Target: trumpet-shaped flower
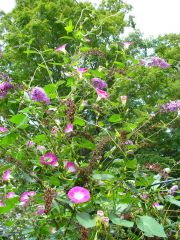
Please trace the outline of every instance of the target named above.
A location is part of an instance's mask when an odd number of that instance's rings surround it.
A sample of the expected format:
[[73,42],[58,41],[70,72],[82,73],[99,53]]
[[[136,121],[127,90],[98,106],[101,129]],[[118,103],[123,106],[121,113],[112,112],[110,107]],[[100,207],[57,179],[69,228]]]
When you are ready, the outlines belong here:
[[64,130],[65,133],[69,133],[73,131],[73,124],[72,123],[68,123]]
[[67,51],[66,52],[66,48],[67,44],[64,44],[60,46],[55,49],[57,52],[63,52],[65,55]]
[[104,212],[102,210],[98,210],[97,212],[97,216],[103,217],[104,216]]
[[128,96],[120,96],[122,104],[124,107],[126,105],[127,97]]
[[107,99],[109,96],[107,92],[103,90],[96,88],[96,92],[98,96],[98,100],[103,99]]
[[40,163],[44,165],[58,166],[58,157],[54,154],[50,152],[48,153],[47,153],[44,155],[40,157]]
[[15,193],[13,192],[9,192],[6,196],[7,200],[8,199],[15,197]]
[[39,87],[34,87],[31,91],[31,97],[33,101],[41,102],[45,102],[46,104],[50,104],[50,100],[45,92],[43,88]]
[[29,191],[24,191],[26,192],[23,192],[20,198],[20,202],[24,204],[23,205],[26,209],[26,207],[30,201],[32,199],[30,198],[36,195],[36,192],[32,191],[28,192]]
[[128,49],[130,45],[134,44],[132,43],[134,42],[123,42],[124,49]]
[[88,71],[88,69],[86,68],[77,68],[77,72],[79,73],[80,78],[82,78],[83,74],[84,73]]
[[73,202],[79,204],[77,203],[82,203],[86,202],[90,200],[90,192],[85,188],[78,186],[76,186],[69,190],[68,194],[68,198]]
[[3,183],[5,181],[7,181],[13,178],[11,174],[11,173],[10,169],[7,169],[3,174],[2,179]]
[[78,169],[77,165],[75,163],[71,162],[65,162],[65,166],[68,172],[75,173],[77,173]]
[[171,187],[169,191],[171,195],[175,195],[173,194],[179,189],[178,185],[175,185]]
[[0,127],[0,133],[6,133],[8,130],[6,127]]

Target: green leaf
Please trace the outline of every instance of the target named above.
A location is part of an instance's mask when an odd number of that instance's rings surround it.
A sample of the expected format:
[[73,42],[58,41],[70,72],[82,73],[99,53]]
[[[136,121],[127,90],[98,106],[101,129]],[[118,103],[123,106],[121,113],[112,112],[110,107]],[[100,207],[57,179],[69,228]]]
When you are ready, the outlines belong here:
[[18,136],[18,134],[12,133],[11,133],[6,136],[2,138],[4,139],[2,139],[0,144],[4,146],[6,146],[11,145],[15,143]]
[[15,209],[15,207],[19,202],[19,197],[13,197],[15,198],[8,199],[4,202],[5,206],[4,207],[0,207],[0,214],[4,214],[10,212],[14,207]]
[[85,122],[82,118],[76,117],[75,118],[75,119],[73,123],[75,125],[81,126],[85,126]]
[[78,146],[81,148],[83,148],[93,150],[96,148],[96,145],[90,141],[84,138],[81,138],[80,142],[79,140],[78,142]]
[[114,123],[122,121],[121,120],[121,116],[119,114],[115,114],[113,115],[109,118],[109,122],[113,122]]
[[69,23],[65,28],[65,29],[67,32],[68,33],[72,32],[74,27],[72,23],[72,20],[70,20]]
[[9,121],[15,124],[17,128],[22,128],[22,129],[27,127],[28,126],[27,122],[28,124],[28,117],[26,115],[22,114],[16,114],[18,115],[13,115],[15,116],[11,117]]
[[46,93],[50,99],[53,99],[58,97],[57,90],[57,85],[55,84],[49,84],[45,86],[44,89]]
[[114,176],[110,174],[93,174],[92,177],[93,179],[98,180],[110,180],[114,178]]
[[135,169],[137,166],[137,160],[135,159],[131,160],[128,160],[126,163],[126,167],[130,169]]
[[36,136],[35,137],[33,140],[34,142],[40,144],[38,143],[42,143],[46,142],[47,138],[48,137],[44,134],[40,134]]
[[169,195],[165,197],[165,200],[171,203],[180,207],[180,201],[177,200],[172,196]]
[[117,225],[123,226],[126,227],[133,227],[134,223],[134,222],[121,219],[117,217],[113,214],[109,214],[111,215],[109,217],[112,222],[113,223]]
[[136,221],[137,226],[140,230],[144,232],[145,236],[152,237],[156,236],[159,237],[166,237],[166,234],[165,234],[163,226],[158,223],[155,219],[149,216],[141,216],[137,218]]
[[85,212],[78,212],[76,215],[76,219],[78,220],[79,224],[86,228],[91,228],[95,226],[96,226],[96,219],[95,217],[91,217],[90,214],[89,214]]
[[50,179],[50,183],[55,186],[59,186],[60,185],[60,181],[59,181],[58,177],[54,176],[51,176]]

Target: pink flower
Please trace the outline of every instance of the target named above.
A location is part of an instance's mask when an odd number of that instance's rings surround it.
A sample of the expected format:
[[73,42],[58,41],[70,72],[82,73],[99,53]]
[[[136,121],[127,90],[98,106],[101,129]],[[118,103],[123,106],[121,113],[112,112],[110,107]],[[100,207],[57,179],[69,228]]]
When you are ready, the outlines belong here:
[[36,215],[42,215],[46,212],[44,212],[45,210],[45,206],[43,205],[39,205],[37,208]]
[[28,194],[31,198],[32,197],[36,195],[36,192],[35,191],[32,191],[28,192]]
[[120,96],[122,104],[124,107],[126,105],[127,97],[128,96]]
[[46,150],[46,147],[44,146],[38,145],[37,148],[37,150],[42,152]]
[[98,96],[98,100],[103,99],[107,99],[109,96],[107,92],[103,90],[96,88],[96,92]]
[[65,55],[67,51],[66,52],[66,48],[67,44],[64,44],[55,49],[58,53],[60,51],[63,52]]
[[107,83],[99,78],[92,78],[92,85],[96,88],[101,89],[101,90],[108,87]]
[[78,168],[76,164],[72,162],[67,162],[66,161],[65,166],[68,172],[72,173],[76,173],[78,170]]
[[130,45],[134,44],[132,43],[134,42],[123,42],[124,49],[128,49]]
[[104,216],[104,212],[100,210],[97,211],[97,216],[103,217]]
[[0,199],[0,207],[4,207],[5,205]]
[[175,195],[173,194],[179,189],[178,185],[175,185],[171,187],[169,191],[171,195]]
[[6,127],[0,127],[0,133],[6,133],[8,130]]
[[7,181],[13,178],[11,175],[11,173],[10,169],[8,169],[3,173],[2,180],[3,181]]
[[27,149],[28,148],[32,148],[34,146],[34,142],[30,140],[31,141],[27,141],[26,144]]
[[147,199],[148,198],[148,194],[143,194],[142,197],[143,199]]
[[48,153],[47,153],[44,155],[40,157],[40,163],[44,165],[58,166],[58,157],[54,154],[50,152]]
[[15,193],[13,192],[9,192],[6,196],[7,200],[8,199],[15,197]]
[[68,194],[68,198],[73,202],[79,204],[77,203],[82,203],[86,202],[90,200],[90,192],[85,188],[78,186],[76,186],[69,190]]
[[152,205],[155,209],[156,207],[158,211],[159,210],[163,209],[163,206],[158,203],[159,202],[154,202]]
[[104,217],[103,220],[105,223],[109,223],[109,218],[108,217]]
[[50,229],[50,231],[52,234],[56,233],[56,228],[51,226]]
[[22,202],[24,207],[26,208],[26,207],[30,201],[31,197],[32,197],[36,195],[36,192],[32,191],[28,192],[29,191],[24,191],[26,192],[23,192],[20,198],[20,202]]
[[65,133],[69,133],[73,131],[73,124],[72,123],[68,123],[64,130]]
[[86,68],[77,68],[77,72],[79,73],[80,78],[82,78],[83,73],[87,72],[89,70]]

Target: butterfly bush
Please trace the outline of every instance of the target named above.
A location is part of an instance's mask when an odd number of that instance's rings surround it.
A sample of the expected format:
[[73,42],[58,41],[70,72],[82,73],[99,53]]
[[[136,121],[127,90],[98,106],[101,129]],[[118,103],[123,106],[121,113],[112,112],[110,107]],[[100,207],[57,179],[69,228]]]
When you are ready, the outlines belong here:
[[42,102],[47,103],[45,104],[50,104],[50,100],[45,92],[43,88],[39,87],[34,87],[31,91],[31,97],[33,101]]
[[148,67],[152,67],[156,66],[162,68],[162,69],[166,69],[170,67],[170,63],[169,65],[164,59],[157,57],[150,57],[152,58],[142,59],[140,63],[140,64]]
[[13,84],[9,82],[2,82],[4,83],[0,83],[0,98],[4,98],[13,87]]
[[175,100],[177,101],[172,101],[161,106],[162,111],[165,112],[172,112],[177,111],[180,107],[180,100]]

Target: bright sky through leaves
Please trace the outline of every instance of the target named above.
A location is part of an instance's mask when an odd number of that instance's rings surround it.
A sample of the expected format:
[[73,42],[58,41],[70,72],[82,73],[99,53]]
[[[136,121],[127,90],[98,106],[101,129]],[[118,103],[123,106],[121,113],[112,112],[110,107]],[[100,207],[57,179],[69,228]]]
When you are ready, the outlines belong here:
[[[180,13],[179,15],[180,4],[180,0],[126,0],[126,2],[132,4],[134,8],[131,14],[135,16],[135,20],[138,28],[147,36],[151,35],[156,36],[160,34],[171,33],[179,33]],[[12,10],[12,9],[15,5],[15,0],[0,0],[0,10],[5,10],[3,11],[8,12]],[[99,0],[91,0],[92,3],[97,4],[101,1]]]

